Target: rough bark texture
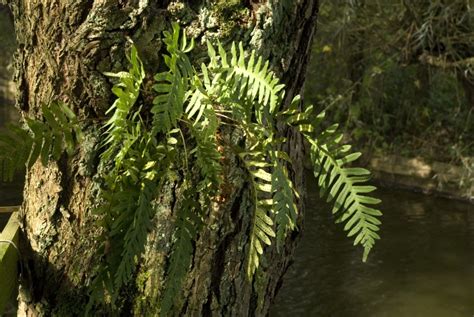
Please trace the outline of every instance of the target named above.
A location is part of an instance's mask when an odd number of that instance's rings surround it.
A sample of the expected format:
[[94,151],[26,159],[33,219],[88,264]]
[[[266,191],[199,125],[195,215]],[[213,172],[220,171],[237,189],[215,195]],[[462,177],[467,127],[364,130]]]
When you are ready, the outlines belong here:
[[[98,191],[93,178],[97,176],[99,132],[105,111],[111,103],[111,84],[102,72],[126,69],[127,36],[136,43],[148,74],[152,75],[160,68],[161,32],[169,27],[171,21],[179,21],[200,44],[206,38],[220,38],[224,41],[242,40],[245,46],[253,48],[270,61],[274,70],[287,85],[287,99],[301,92],[317,13],[317,0],[282,1],[273,3],[262,1],[193,1],[181,2],[137,0],[16,0],[9,3],[14,15],[19,47],[16,57],[17,105],[24,115],[39,115],[41,105],[56,100],[65,101],[86,123],[86,138],[74,158],[65,157],[44,167],[38,162],[28,174],[22,211],[22,219],[25,247],[29,252],[25,265],[26,271],[21,287],[19,309],[19,315],[82,315],[87,296],[87,286],[100,260],[95,255],[99,230],[91,213]],[[245,269],[251,208],[245,176],[236,159],[230,156],[225,160],[226,182],[223,188],[225,201],[209,210],[209,225],[197,240],[192,266],[184,284],[182,297],[174,311],[176,315],[203,316],[228,316],[265,315],[287,268],[295,245],[296,235],[289,237],[285,250],[279,255],[272,249],[267,255],[268,262],[250,284],[246,278]],[[154,315],[158,313],[173,227],[174,206],[179,198],[179,182],[168,186],[162,193],[160,207],[154,220],[155,229],[150,232],[145,254],[141,260],[133,291],[123,292],[126,303],[123,314]],[[294,160],[292,176],[298,188],[302,188],[302,139],[292,131],[281,131],[289,137],[286,149]]]

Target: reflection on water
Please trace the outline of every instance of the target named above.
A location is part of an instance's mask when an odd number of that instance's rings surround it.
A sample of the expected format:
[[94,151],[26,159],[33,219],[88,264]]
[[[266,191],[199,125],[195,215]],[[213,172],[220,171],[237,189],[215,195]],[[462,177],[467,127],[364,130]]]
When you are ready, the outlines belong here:
[[[271,311],[271,316],[346,316],[350,317],[365,316],[422,316],[437,317],[474,316],[474,205],[397,190],[379,190],[376,195],[384,201],[381,207],[384,213],[382,229],[382,237],[371,254],[367,263],[361,263],[361,249],[353,247],[351,242],[343,234],[340,226],[333,225],[327,206],[314,197],[308,198],[304,235],[296,252],[295,262],[290,268]],[[316,182],[310,179],[307,192],[314,192]]]

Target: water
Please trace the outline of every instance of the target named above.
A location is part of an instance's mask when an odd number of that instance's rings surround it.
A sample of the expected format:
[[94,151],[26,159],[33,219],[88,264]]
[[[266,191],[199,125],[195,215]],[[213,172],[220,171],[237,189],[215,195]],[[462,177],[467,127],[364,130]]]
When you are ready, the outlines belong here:
[[[0,206],[11,206],[20,205],[22,200],[22,193],[23,185],[24,181],[22,176],[18,175],[19,176],[15,178],[15,182],[7,183],[0,182]],[[4,213],[0,213],[0,232],[5,226],[8,221],[10,214]]]
[[3,230],[7,223],[9,219],[11,214],[4,213],[0,213],[0,233]]
[[[334,226],[326,206],[315,197],[308,198],[304,235],[296,252],[294,264],[290,268],[273,306],[270,316],[346,316],[350,317],[365,316],[420,316],[439,317],[474,316],[474,206],[470,204],[403,191],[390,189],[377,191],[377,196],[383,200],[381,208],[384,212],[382,232],[382,238],[370,255],[367,263],[361,263],[361,249],[353,247],[351,242],[345,237],[340,226]],[[316,183],[311,179],[307,189],[316,188]]]

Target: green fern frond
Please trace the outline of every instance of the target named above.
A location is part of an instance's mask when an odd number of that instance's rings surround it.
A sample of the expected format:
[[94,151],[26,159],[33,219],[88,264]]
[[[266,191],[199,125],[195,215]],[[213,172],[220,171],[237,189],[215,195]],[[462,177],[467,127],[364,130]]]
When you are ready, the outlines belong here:
[[176,231],[174,235],[174,242],[166,276],[166,282],[160,305],[160,315],[167,316],[176,302],[178,297],[182,292],[182,283],[191,263],[194,252],[194,247],[193,242],[196,238],[199,231],[202,227],[202,219],[196,214],[200,207],[196,198],[196,193],[193,189],[189,188],[184,191],[182,197],[186,197],[182,204],[178,210],[177,218],[175,222]]
[[64,151],[72,155],[76,144],[82,140],[82,132],[75,114],[64,104],[60,102],[54,102],[47,106],[43,106],[42,110],[44,121],[25,118],[25,129],[11,124],[4,133],[0,134],[0,152],[1,178],[5,181],[12,181],[14,176],[15,172],[25,168],[30,168],[39,158],[45,167],[50,160],[58,160]]
[[203,120],[198,125],[190,127],[191,133],[197,144],[191,153],[195,153],[196,159],[196,163],[201,172],[201,180],[200,182],[202,190],[210,190],[206,194],[213,196],[218,189],[221,182],[221,176],[222,168],[220,160],[221,160],[221,154],[218,150],[218,144],[216,136],[219,122],[213,109],[209,108],[204,111]]
[[339,144],[343,136],[338,134],[335,126],[331,126],[320,134],[320,137],[315,139],[308,139],[311,145],[310,153],[314,168],[315,175],[318,179],[318,184],[321,190],[321,195],[327,195],[327,202],[334,201],[334,206],[331,213],[338,215],[337,222],[346,222],[343,230],[348,231],[348,237],[354,236],[354,245],[360,244],[364,247],[363,260],[365,262],[369,253],[379,236],[377,232],[381,223],[377,217],[383,215],[380,211],[368,206],[380,203],[381,200],[365,195],[374,191],[376,187],[364,185],[370,178],[370,172],[364,168],[346,167],[345,165],[354,161],[360,157],[361,153],[350,153],[350,146]]
[[364,195],[375,190],[375,187],[364,185],[369,179],[370,172],[368,170],[361,168],[344,167],[345,164],[353,161],[359,157],[361,153],[354,153],[345,155],[346,151],[345,149],[340,149],[339,154],[344,156],[337,158],[329,154],[327,145],[321,144],[317,141],[311,142],[311,158],[315,167],[315,174],[318,179],[318,183],[323,192],[327,192],[327,198],[328,202],[335,200],[332,214],[338,214],[338,222],[343,222],[347,221],[344,230],[348,232],[347,237],[355,236],[354,245],[360,244],[364,247],[363,260],[365,262],[369,253],[379,236],[377,232],[381,223],[378,217],[383,214],[378,210],[367,206],[369,205],[378,204],[381,200],[368,196]]
[[251,279],[260,263],[260,258],[263,254],[264,245],[271,245],[271,240],[276,237],[273,227],[274,223],[272,219],[269,215],[273,204],[271,197],[272,193],[272,175],[264,169],[270,168],[271,164],[267,162],[265,152],[257,151],[252,152],[244,152],[239,155],[242,159],[246,168],[249,173],[252,192],[252,198],[254,206],[250,231],[250,239],[247,264],[247,277]]
[[264,62],[262,57],[258,57],[255,63],[256,51],[251,51],[250,56],[246,64],[245,55],[242,43],[239,43],[239,53],[234,42],[231,48],[231,57],[230,66],[233,67],[231,72],[227,75],[227,80],[233,79],[234,89],[241,92],[241,96],[245,95],[249,101],[257,100],[258,103],[269,107],[268,111],[271,114],[278,110],[284,95],[284,85],[280,83],[277,77],[268,69],[269,65],[268,61]]
[[332,213],[337,215],[337,222],[347,222],[343,230],[348,231],[348,237],[355,236],[354,245],[360,244],[364,247],[363,260],[365,262],[369,253],[379,236],[377,232],[381,221],[377,218],[383,214],[378,210],[367,206],[380,203],[380,200],[365,195],[375,190],[374,186],[362,185],[370,180],[370,172],[362,168],[346,167],[345,165],[354,162],[362,153],[350,153],[350,145],[340,145],[343,135],[337,131],[337,124],[333,124],[314,137],[314,131],[325,118],[325,112],[320,113],[316,116],[311,115],[312,107],[307,107],[303,113],[298,110],[300,99],[295,97],[288,110],[278,113],[285,123],[295,126],[306,138],[310,144],[310,155],[321,196],[327,196],[327,202],[335,201]]
[[164,37],[163,41],[166,45],[168,55],[164,55],[165,64],[167,65],[168,71],[163,72],[156,74],[154,78],[156,82],[153,88],[158,94],[154,99],[151,111],[153,115],[153,129],[157,132],[166,132],[176,127],[177,121],[182,117],[184,104],[189,97],[188,89],[190,88],[190,79],[194,77],[194,70],[186,54],[195,46],[193,41],[187,46],[187,38],[184,32],[182,36],[180,36],[179,26],[175,23],[173,26],[173,32],[164,32]]
[[[124,151],[123,143],[128,141],[124,140],[129,134],[130,125],[132,126],[130,119],[133,114],[138,112],[138,109],[132,112],[134,106],[140,93],[140,88],[145,76],[143,65],[139,58],[136,48],[132,45],[130,53],[127,57],[130,63],[130,67],[128,72],[109,73],[103,73],[110,77],[118,78],[119,82],[113,86],[112,91],[117,97],[111,107],[107,110],[106,114],[113,113],[104,126],[106,137],[103,143],[107,148],[102,155],[104,160],[108,160],[116,156],[118,151]],[[123,156],[126,154],[122,153],[118,156]]]
[[236,44],[232,42],[230,53],[230,57],[220,43],[217,45],[217,52],[213,45],[208,42],[208,53],[211,60],[209,64],[203,72],[212,71],[221,83],[220,89],[231,90],[235,100],[246,100],[249,105],[254,108],[257,116],[257,122],[262,123],[263,117],[267,114],[274,114],[278,109],[284,96],[284,85],[280,83],[277,77],[269,69],[269,61],[263,62],[262,57],[256,58],[257,52],[251,51],[249,55],[243,48],[243,43],[238,43],[238,50]]
[[287,233],[296,229],[296,219],[298,214],[298,210],[294,200],[299,196],[294,187],[291,180],[288,175],[288,171],[281,161],[275,158],[274,162],[274,167],[272,175],[272,192],[274,193],[273,198],[273,212],[274,210],[277,229],[276,235],[277,241],[277,249],[280,250],[282,244],[284,244]]
[[137,258],[144,251],[147,234],[151,227],[151,220],[154,214],[154,209],[152,206],[152,200],[153,200],[156,188],[156,184],[152,181],[144,179],[141,184],[141,189],[136,208],[133,213],[133,220],[128,228],[124,238],[124,244],[122,254],[122,259],[115,275],[115,288],[120,290],[120,287],[128,282],[131,277],[136,265]]

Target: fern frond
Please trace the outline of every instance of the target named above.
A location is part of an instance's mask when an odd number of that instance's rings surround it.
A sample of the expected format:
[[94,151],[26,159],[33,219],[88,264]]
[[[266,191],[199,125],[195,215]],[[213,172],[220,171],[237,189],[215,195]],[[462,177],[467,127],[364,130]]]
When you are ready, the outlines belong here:
[[269,214],[273,205],[273,200],[271,199],[272,191],[272,175],[264,169],[270,168],[271,164],[267,162],[265,152],[257,151],[239,153],[250,175],[250,179],[254,209],[250,231],[250,239],[247,268],[247,275],[250,280],[260,263],[260,258],[263,254],[264,245],[271,245],[271,239],[276,237],[273,227],[274,223]]
[[[243,43],[238,43],[238,50],[236,44],[232,42],[230,57],[220,43],[217,46],[217,52],[212,44],[208,41],[208,53],[211,59],[207,67],[202,67],[204,74],[208,70],[214,73],[217,79],[221,84],[219,88],[232,91],[233,99],[242,101],[246,100],[248,105],[254,109],[257,117],[257,122],[262,123],[263,117],[276,112],[279,108],[284,95],[284,85],[280,83],[277,77],[269,69],[269,61],[263,62],[262,57],[256,58],[256,51],[251,51],[248,57],[246,52],[243,48]],[[212,82],[211,78],[208,82]]]
[[178,24],[173,24],[173,32],[164,32],[165,37],[163,41],[166,44],[168,55],[164,55],[165,64],[167,65],[168,71],[163,72],[156,74],[154,78],[157,83],[152,87],[158,94],[154,99],[151,111],[153,115],[153,131],[162,133],[170,130],[176,127],[177,120],[182,117],[183,111],[183,106],[189,96],[188,90],[190,86],[190,79],[194,77],[194,70],[186,54],[195,46],[193,40],[188,46],[186,36],[183,29],[183,34],[181,37]]
[[300,99],[295,97],[288,110],[278,113],[285,123],[295,126],[305,137],[311,145],[310,152],[311,160],[321,196],[327,195],[327,202],[335,201],[332,213],[337,215],[337,222],[347,222],[343,230],[348,231],[348,237],[355,236],[354,245],[360,244],[364,247],[363,260],[365,262],[369,253],[379,236],[377,232],[381,221],[377,218],[383,214],[378,210],[367,206],[368,205],[378,204],[381,200],[365,195],[375,190],[375,187],[362,184],[370,180],[370,172],[362,168],[346,167],[345,165],[354,162],[362,153],[350,153],[350,145],[340,145],[343,135],[337,131],[337,123],[330,126],[317,135],[313,136],[314,130],[325,118],[324,111],[315,117],[311,115],[312,107],[307,107],[303,113],[298,110]]
[[232,80],[235,90],[240,92],[240,96],[246,96],[248,100],[252,101],[256,100],[260,104],[269,107],[267,111],[271,114],[275,113],[280,105],[284,95],[284,85],[280,83],[277,77],[268,69],[269,65],[268,61],[264,62],[261,56],[255,61],[256,51],[251,51],[248,61],[246,63],[245,52],[240,41],[238,53],[234,42],[231,49],[231,58],[230,65],[232,69],[228,75],[226,80]]
[[216,136],[219,122],[213,108],[209,108],[204,111],[203,119],[198,125],[190,127],[191,133],[197,144],[191,153],[195,153],[197,166],[198,166],[201,172],[201,182],[202,190],[211,190],[206,194],[213,196],[219,187],[221,180],[221,176],[222,168],[220,160],[221,160],[221,154],[218,150],[218,142]]
[[133,213],[133,220],[128,228],[124,238],[124,244],[122,254],[122,258],[115,275],[115,289],[120,289],[120,287],[128,282],[131,277],[136,265],[137,257],[141,255],[144,250],[148,232],[151,227],[151,220],[154,214],[154,209],[152,206],[152,200],[153,200],[156,188],[156,184],[152,181],[144,179],[140,185],[141,188],[136,208]]
[[[130,63],[130,67],[128,72],[108,73],[103,73],[108,76],[118,78],[119,82],[113,86],[112,91],[117,98],[105,114],[113,113],[104,126],[106,137],[103,143],[107,148],[102,155],[104,160],[110,160],[116,155],[118,151],[123,150],[123,145],[124,139],[129,134],[129,130],[132,125],[129,118],[133,115],[132,110],[140,93],[140,88],[145,76],[143,65],[139,58],[136,48],[132,45],[130,53],[127,57]],[[137,108],[135,112],[139,112]],[[123,152],[120,156],[124,156]]]
[[45,122],[27,118],[25,120],[25,128],[13,125],[9,125],[4,133],[0,134],[0,150],[1,178],[5,181],[12,181],[14,176],[15,172],[25,168],[29,168],[40,158],[44,167],[52,159],[57,161],[65,150],[70,155],[72,155],[76,144],[82,140],[82,132],[75,114],[64,104],[60,102],[54,102],[49,105],[42,107],[42,111]]
[[198,216],[196,212],[199,208],[196,197],[196,192],[189,188],[184,191],[182,197],[186,197],[178,211],[177,218],[175,222],[176,231],[174,235],[175,240],[174,242],[166,276],[166,282],[160,305],[160,315],[167,316],[176,302],[178,297],[182,292],[182,282],[188,271],[194,251],[193,241],[196,239],[198,232],[202,226],[202,219]]
[[380,211],[368,206],[380,203],[381,200],[365,195],[374,191],[376,187],[364,185],[370,178],[370,172],[364,168],[345,167],[345,165],[354,161],[362,154],[358,153],[350,153],[350,146],[343,146],[339,145],[342,138],[337,132],[335,126],[332,126],[327,129],[315,140],[309,139],[311,146],[310,155],[313,163],[315,176],[318,178],[318,184],[323,195],[327,195],[327,202],[334,201],[334,206],[331,213],[338,215],[337,222],[346,222],[343,230],[348,231],[347,237],[354,237],[354,245],[361,244],[364,248],[363,259],[364,263],[376,240],[380,238],[377,232],[381,223],[377,217],[383,215]]
[[277,245],[277,249],[280,250],[282,244],[284,244],[287,233],[296,229],[296,219],[298,214],[298,210],[294,200],[299,196],[295,189],[291,180],[288,175],[288,171],[281,161],[275,158],[274,162],[274,167],[272,175],[272,192],[274,193],[273,198],[273,210],[275,214],[275,218],[277,227],[276,237]]

